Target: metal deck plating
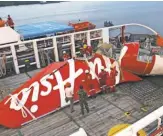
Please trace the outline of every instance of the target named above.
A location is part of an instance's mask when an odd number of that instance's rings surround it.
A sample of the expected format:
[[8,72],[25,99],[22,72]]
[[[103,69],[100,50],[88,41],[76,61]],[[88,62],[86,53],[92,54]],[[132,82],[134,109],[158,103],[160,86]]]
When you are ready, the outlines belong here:
[[[81,116],[80,112],[80,108],[78,104],[75,105],[75,112],[71,115],[68,107],[67,107],[40,119],[32,122],[26,125],[22,126],[21,131],[24,135],[29,135],[33,136],[42,135],[47,136],[51,135],[58,136],[67,136],[78,130],[80,127],[84,128],[89,136],[102,136],[106,135],[109,129],[115,125],[121,123],[127,123],[131,124],[135,122],[151,112],[161,106],[163,102],[162,98],[163,94],[163,86],[161,81],[163,77],[159,76],[154,77],[145,77],[144,80],[136,83],[125,83],[117,86],[117,92],[112,94],[98,95],[96,99],[89,99],[89,104],[91,111],[88,115]],[[143,25],[137,24],[126,24],[122,25],[99,29],[74,33],[58,36],[39,39],[1,46],[0,48],[4,48],[8,47],[11,51],[7,58],[12,58],[14,63],[14,68],[17,75],[2,79],[0,79],[1,88],[4,90],[2,97],[4,97],[9,94],[12,90],[16,88],[25,82],[29,78],[24,74],[19,74],[21,68],[25,66],[20,63],[18,53],[21,52],[16,49],[16,45],[22,45],[28,43],[32,43],[31,46],[33,50],[34,56],[33,62],[31,62],[31,65],[35,65],[38,69],[30,72],[30,76],[39,71],[39,68],[41,68],[38,50],[39,50],[38,42],[40,41],[51,40],[52,44],[50,46],[42,48],[45,50],[53,50],[55,61],[59,61],[58,49],[57,47],[59,42],[60,42],[59,38],[63,38],[62,46],[68,46],[71,48],[71,52],[72,56],[76,56],[78,52],[76,52],[75,41],[74,39],[77,38],[82,39],[81,35],[84,34],[87,39],[87,43],[90,44],[92,40],[102,39],[104,42],[109,43],[109,29],[120,28],[118,27],[134,25],[146,27],[152,31],[157,34],[155,31]],[[9,135],[18,135],[17,129],[8,129],[1,127],[0,130],[0,135],[4,136]],[[157,124],[153,123],[145,129],[149,131]],[[140,110],[144,104],[147,105],[147,111]],[[126,116],[124,112],[130,112],[132,116]],[[97,32],[100,34],[97,36],[92,35],[92,32]],[[68,35],[69,42],[65,40]],[[7,88],[13,88],[10,90]]]
[[[90,113],[83,116],[80,113],[80,107],[78,103],[75,104],[75,112],[71,114],[68,107],[55,112],[47,116],[23,126],[20,130],[25,136],[67,136],[78,130],[80,126],[86,131],[89,136],[106,136],[109,129],[115,125],[121,123],[127,123],[131,124],[135,122],[151,112],[159,107],[163,104],[163,87],[162,83],[163,77],[161,76],[157,76],[155,77],[143,77],[144,80],[136,83],[128,83],[122,84],[117,86],[117,92],[112,94],[98,95],[96,99],[89,99],[89,106],[91,110]],[[27,80],[29,78],[25,74],[21,74],[11,77],[6,78],[0,80],[1,86],[3,88],[11,88],[11,87],[15,88]],[[18,129],[9,129],[2,127],[0,129],[0,136],[14,136],[18,135]],[[148,132],[154,127],[156,127],[156,122],[145,128]],[[142,111],[141,108],[143,104],[147,104],[147,112]],[[132,116],[125,116],[125,112],[130,112]],[[30,72],[30,75],[34,75],[39,70]],[[8,91],[3,94],[8,96],[9,90],[5,90]]]

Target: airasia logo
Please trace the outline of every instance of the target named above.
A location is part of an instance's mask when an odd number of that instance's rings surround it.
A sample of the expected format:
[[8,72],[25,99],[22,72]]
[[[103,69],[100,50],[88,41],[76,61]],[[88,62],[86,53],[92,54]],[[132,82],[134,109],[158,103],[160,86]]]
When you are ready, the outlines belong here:
[[[53,70],[54,74],[48,74],[41,78],[40,81],[36,81],[31,84],[28,88],[24,88],[19,92],[15,94],[12,95],[6,102],[6,103],[10,101],[10,109],[17,110],[15,111],[19,111],[21,110],[23,115],[27,115],[25,110],[22,110],[25,105],[26,105],[27,101],[35,102],[35,104],[38,100],[40,96],[49,96],[52,91],[59,90],[60,96],[60,103],[61,103],[60,107],[62,107],[70,104],[65,102],[65,96],[64,87],[66,83],[66,82],[70,82],[71,84],[72,89],[74,90],[74,87],[75,79],[79,77],[84,71],[82,68],[82,67],[75,71],[75,62],[72,58],[71,60],[68,60],[69,68],[69,76],[68,78],[63,80],[63,73],[62,73],[58,70],[59,71]],[[97,74],[101,72],[102,61],[104,61],[107,67],[108,65],[109,67],[108,63],[111,63],[109,58],[104,57],[102,58],[96,57],[93,62],[88,62],[88,64],[90,68],[90,72],[92,75],[93,79],[97,78],[95,71],[96,65],[97,67]],[[41,106],[42,105],[32,104],[29,109],[31,113],[35,113],[39,110],[39,106]],[[55,79],[57,83],[54,85],[52,85],[52,83],[54,79]],[[41,90],[41,86],[48,89],[42,90]],[[32,95],[31,100],[29,100],[29,96]],[[14,101],[18,99],[20,101],[16,102]],[[47,81],[50,79],[52,81]],[[19,94],[20,96],[21,94],[21,100],[20,98]],[[119,79],[116,81],[119,82]],[[110,67],[107,68],[110,69]],[[19,95],[19,99],[18,97]]]

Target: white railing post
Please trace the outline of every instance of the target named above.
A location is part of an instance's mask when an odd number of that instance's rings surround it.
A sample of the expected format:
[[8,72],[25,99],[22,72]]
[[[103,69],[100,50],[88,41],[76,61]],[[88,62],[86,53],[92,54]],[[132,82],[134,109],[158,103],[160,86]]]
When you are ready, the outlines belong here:
[[161,118],[158,118],[157,130],[158,129],[159,129],[161,125]]
[[55,61],[58,62],[59,61],[58,50],[56,38],[55,36],[53,39],[54,54],[55,56]]
[[11,45],[10,47],[11,49],[13,60],[16,74],[19,74],[20,73],[18,65],[17,57],[16,54],[15,45]]
[[33,42],[33,46],[34,52],[36,63],[37,68],[41,68],[40,63],[38,51],[37,45],[35,39]]
[[88,31],[87,34],[87,45],[91,45],[90,35],[90,31]]
[[75,45],[75,41],[74,34],[71,34],[71,45],[72,43],[71,48],[71,53],[72,57],[76,57],[76,52]]
[[109,43],[109,32],[108,28],[102,28],[102,31],[103,43]]
[[108,38],[110,44],[110,29],[108,27]]

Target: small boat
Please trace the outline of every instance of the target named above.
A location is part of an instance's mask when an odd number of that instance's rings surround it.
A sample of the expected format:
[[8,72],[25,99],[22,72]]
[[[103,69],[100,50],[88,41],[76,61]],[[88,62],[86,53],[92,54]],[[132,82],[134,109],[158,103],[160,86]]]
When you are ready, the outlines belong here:
[[69,23],[69,27],[70,26],[74,27],[75,31],[76,32],[81,31],[94,29],[94,28],[97,26],[87,21],[85,22],[71,23]]
[[109,22],[107,21],[104,22],[104,27],[108,27],[113,26],[115,25],[110,21]]

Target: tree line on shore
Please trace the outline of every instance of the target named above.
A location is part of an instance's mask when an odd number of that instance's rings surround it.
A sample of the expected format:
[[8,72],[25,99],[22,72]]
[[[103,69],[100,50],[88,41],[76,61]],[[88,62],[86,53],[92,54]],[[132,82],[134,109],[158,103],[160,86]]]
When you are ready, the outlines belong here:
[[[38,1],[0,1],[0,7],[7,6],[14,6],[23,5],[36,4],[40,4],[44,2]],[[45,3],[58,3],[63,1],[48,1]]]

